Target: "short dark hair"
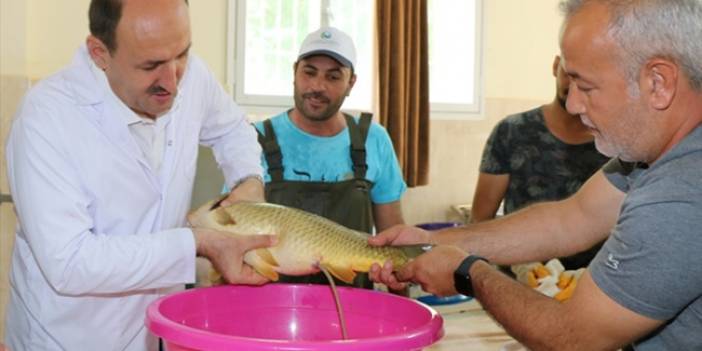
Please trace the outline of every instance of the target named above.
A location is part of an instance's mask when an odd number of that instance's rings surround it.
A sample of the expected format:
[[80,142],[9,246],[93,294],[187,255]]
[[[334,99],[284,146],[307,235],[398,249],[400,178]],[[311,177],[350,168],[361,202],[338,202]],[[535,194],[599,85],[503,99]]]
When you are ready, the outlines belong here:
[[[111,54],[117,49],[116,37],[116,29],[122,14],[122,10],[123,4],[122,0],[91,0],[89,8],[89,25],[90,33],[97,38],[102,41]],[[189,0],[185,0],[186,6]]]
[[91,34],[100,40],[106,46],[110,53],[114,52],[116,48],[116,27],[121,17],[123,4],[121,0],[92,0],[89,9],[89,26]]

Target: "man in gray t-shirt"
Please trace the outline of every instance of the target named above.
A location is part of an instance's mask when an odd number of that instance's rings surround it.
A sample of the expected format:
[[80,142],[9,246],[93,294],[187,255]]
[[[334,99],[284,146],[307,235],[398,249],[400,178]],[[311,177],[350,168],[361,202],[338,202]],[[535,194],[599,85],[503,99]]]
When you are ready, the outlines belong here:
[[698,127],[673,149],[651,165],[624,163],[616,159],[609,162],[603,170],[608,180],[620,190],[627,193],[621,208],[619,219],[610,236],[589,267],[592,279],[604,293],[621,305],[639,314],[658,320],[670,320],[666,326],[652,333],[641,341],[636,350],[702,350],[702,125]]
[[[578,115],[594,136],[597,150],[615,160],[593,175],[573,196],[563,200],[535,204],[497,220],[430,233],[414,227],[393,227],[368,240],[372,245],[432,243],[437,245],[394,272],[389,264],[372,266],[370,278],[400,290],[408,280],[419,284],[427,291],[439,295],[472,294],[507,332],[531,350],[615,350],[631,344],[638,350],[702,350],[702,44],[702,0],[648,0],[644,1],[564,0],[560,3],[566,18],[561,33],[561,58],[570,83],[566,106],[570,114]],[[571,298],[561,304],[503,275],[484,260],[501,265],[528,262],[571,254],[607,237],[612,233],[587,270],[580,276]]]

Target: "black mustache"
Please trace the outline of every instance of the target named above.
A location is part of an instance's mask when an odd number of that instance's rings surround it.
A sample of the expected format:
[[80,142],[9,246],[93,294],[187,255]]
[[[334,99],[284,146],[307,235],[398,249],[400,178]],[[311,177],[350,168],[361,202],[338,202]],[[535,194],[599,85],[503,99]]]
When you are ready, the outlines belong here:
[[148,87],[147,93],[152,94],[166,93],[170,93],[169,91],[160,86],[153,86],[149,88]]
[[323,93],[319,92],[309,92],[311,93],[306,93],[302,94],[302,97],[306,99],[309,98],[313,98],[321,100],[324,102],[329,102],[329,98],[324,95]]

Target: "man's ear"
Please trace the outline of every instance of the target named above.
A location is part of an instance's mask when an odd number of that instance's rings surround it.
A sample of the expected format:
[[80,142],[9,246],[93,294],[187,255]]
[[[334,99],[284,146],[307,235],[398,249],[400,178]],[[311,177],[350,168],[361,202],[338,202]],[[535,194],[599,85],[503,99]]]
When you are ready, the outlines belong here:
[[108,63],[108,58],[110,55],[109,51],[102,41],[93,35],[89,35],[86,40],[86,44],[89,55],[97,66],[104,71],[107,69]]
[[346,96],[349,96],[352,89],[356,81],[357,76],[355,75],[357,74],[352,74],[349,80],[349,86],[346,93]]
[[663,59],[651,59],[644,67],[642,75],[643,85],[642,93],[649,93],[651,106],[658,110],[662,110],[666,109],[671,105],[676,92],[679,76],[679,71],[680,67],[675,63],[669,60]]
[[552,64],[552,73],[554,77],[557,77],[558,75],[558,71],[561,59],[559,55],[556,55]]

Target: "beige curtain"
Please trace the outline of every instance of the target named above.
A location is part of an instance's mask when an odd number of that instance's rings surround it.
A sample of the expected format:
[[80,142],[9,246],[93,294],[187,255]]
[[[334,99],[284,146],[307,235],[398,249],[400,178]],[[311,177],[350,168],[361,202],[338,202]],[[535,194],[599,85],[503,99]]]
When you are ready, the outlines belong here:
[[392,139],[407,184],[411,187],[428,184],[429,171],[429,100],[427,0],[376,0],[377,23],[379,112],[380,121],[387,129]]

